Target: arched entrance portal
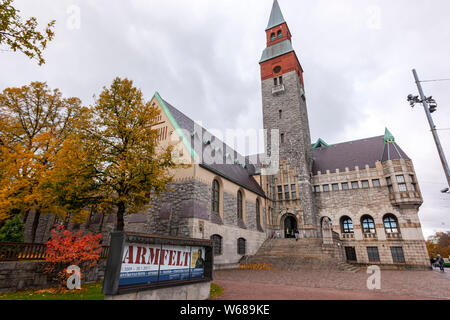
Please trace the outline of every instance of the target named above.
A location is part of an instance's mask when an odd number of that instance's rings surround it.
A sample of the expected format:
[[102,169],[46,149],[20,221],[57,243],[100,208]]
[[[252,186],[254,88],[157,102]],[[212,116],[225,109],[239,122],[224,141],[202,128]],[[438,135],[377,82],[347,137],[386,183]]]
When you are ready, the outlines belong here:
[[288,214],[290,215],[286,215],[284,219],[284,232],[285,238],[294,238],[295,236],[294,232],[298,229],[297,220],[295,216]]

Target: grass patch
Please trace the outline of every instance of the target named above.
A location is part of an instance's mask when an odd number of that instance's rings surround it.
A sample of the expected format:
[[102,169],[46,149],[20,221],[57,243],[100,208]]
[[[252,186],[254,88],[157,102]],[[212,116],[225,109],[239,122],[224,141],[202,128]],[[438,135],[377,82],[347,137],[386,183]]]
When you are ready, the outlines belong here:
[[102,291],[102,282],[97,283],[83,285],[81,290],[67,290],[61,291],[60,289],[54,288],[42,290],[29,290],[0,294],[0,300],[104,300],[104,296],[101,291]]
[[224,293],[224,289],[221,287],[213,283],[211,283],[210,299],[213,299],[220,296]]

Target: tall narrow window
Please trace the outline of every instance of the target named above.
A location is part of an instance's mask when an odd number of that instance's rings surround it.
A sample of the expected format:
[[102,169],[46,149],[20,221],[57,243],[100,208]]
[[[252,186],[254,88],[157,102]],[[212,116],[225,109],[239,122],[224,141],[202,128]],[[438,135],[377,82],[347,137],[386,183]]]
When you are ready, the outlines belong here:
[[271,36],[271,41],[275,41],[276,40],[276,36],[275,33],[272,33]]
[[289,200],[290,198],[290,196],[289,185],[285,185],[284,187],[285,195],[285,200]]
[[367,251],[369,260],[369,262],[380,262],[379,251],[378,252],[378,247],[367,247]]
[[277,38],[282,38],[282,32],[280,29],[277,34]]
[[221,236],[216,234],[217,235],[212,235],[209,239],[213,241],[213,251],[214,255],[221,255],[222,253],[222,238]]
[[280,86],[283,85],[283,78],[281,75],[278,79],[280,80],[278,81]]
[[278,200],[283,200],[283,193],[282,186],[278,186]]
[[257,227],[259,228],[261,227],[260,206],[260,202],[258,198],[256,201],[256,219]]
[[237,242],[238,252],[239,255],[245,255],[246,253],[246,240],[243,238],[239,238]]
[[391,252],[394,264],[395,263],[404,263],[405,261],[405,259],[403,249],[402,247],[391,247]]
[[274,78],[274,86],[277,86],[278,84],[278,78]]
[[344,217],[341,219],[342,231],[344,233],[353,233],[354,231],[352,219],[348,217]]
[[237,194],[237,215],[239,220],[242,220],[243,218],[243,201],[242,192],[239,190]]
[[216,180],[213,181],[212,196],[212,212],[215,213],[219,213],[220,197],[220,186],[218,181]]
[[281,144],[284,144],[285,140],[285,135],[282,133],[280,136]]
[[282,110],[279,110],[279,119],[282,119]]

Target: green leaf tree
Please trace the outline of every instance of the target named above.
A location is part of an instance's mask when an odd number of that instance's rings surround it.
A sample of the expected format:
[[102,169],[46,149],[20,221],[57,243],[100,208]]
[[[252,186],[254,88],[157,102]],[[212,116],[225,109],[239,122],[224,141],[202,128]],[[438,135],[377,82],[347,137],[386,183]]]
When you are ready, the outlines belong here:
[[6,221],[6,222],[4,226],[0,229],[0,242],[24,242],[24,225],[20,217],[16,216]]
[[49,23],[48,24],[43,32],[37,30],[38,26],[37,18],[32,17],[23,22],[19,14],[20,11],[13,6],[13,0],[0,0],[0,45],[5,45],[15,52],[20,51],[31,59],[37,59],[39,65],[44,64],[43,51],[46,49],[48,42],[54,38],[54,28],[55,22],[54,20]]

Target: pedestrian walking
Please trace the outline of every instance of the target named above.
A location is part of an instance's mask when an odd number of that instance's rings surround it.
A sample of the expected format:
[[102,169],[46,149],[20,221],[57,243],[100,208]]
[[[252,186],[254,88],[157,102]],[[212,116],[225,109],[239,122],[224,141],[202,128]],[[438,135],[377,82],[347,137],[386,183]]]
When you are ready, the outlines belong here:
[[441,254],[438,254],[436,259],[438,264],[441,271],[441,272],[445,272],[444,267],[445,262],[443,258],[439,255]]
[[294,232],[296,241],[300,240],[299,239],[299,230],[297,229],[295,229],[295,234]]
[[434,269],[435,260],[432,256],[430,259],[431,268]]

